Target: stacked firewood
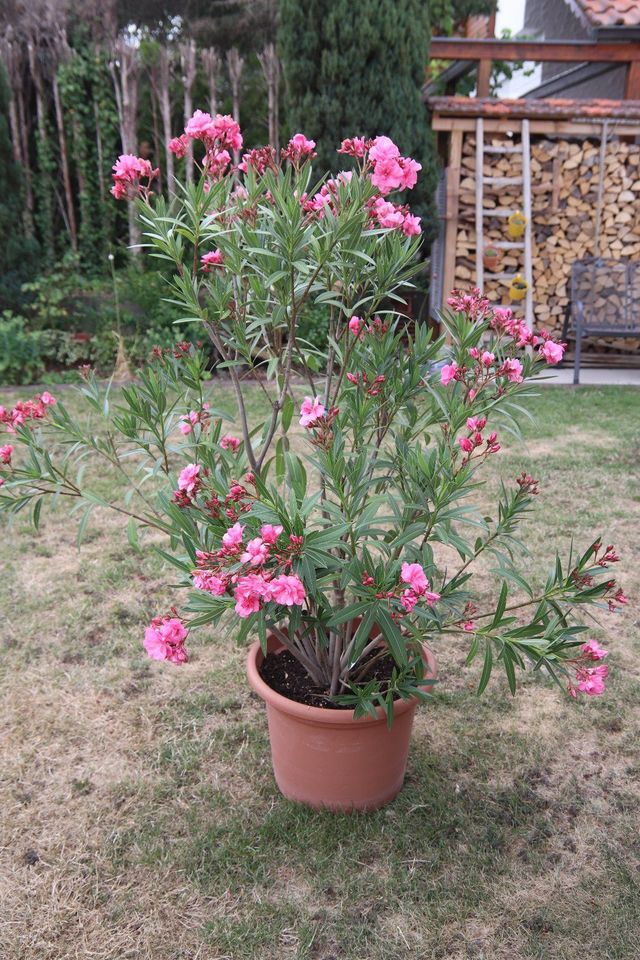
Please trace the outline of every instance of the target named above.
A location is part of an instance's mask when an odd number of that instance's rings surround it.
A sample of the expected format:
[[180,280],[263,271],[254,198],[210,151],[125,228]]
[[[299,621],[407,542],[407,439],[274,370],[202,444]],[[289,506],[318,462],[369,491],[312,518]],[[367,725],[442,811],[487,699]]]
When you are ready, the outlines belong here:
[[[531,147],[533,301],[536,322],[557,334],[561,332],[570,293],[571,266],[575,260],[596,255],[627,260],[640,260],[640,145],[612,140],[606,146],[604,173],[599,204],[600,142],[595,139],[572,142],[565,140],[536,140]],[[475,138],[467,135],[463,147],[459,202],[459,225],[457,239],[456,286],[466,288],[474,284],[476,275],[475,194]],[[523,206],[522,184],[484,184],[484,207],[517,210]],[[522,153],[485,154],[484,177],[522,178]],[[485,293],[496,304],[512,305],[519,313],[523,312],[523,303],[511,304],[508,291],[509,280],[491,280],[485,267]],[[508,275],[524,274],[524,249],[506,249],[495,272]],[[508,239],[506,217],[485,217],[484,222],[484,247]],[[597,349],[638,350],[639,341],[608,337],[591,344]],[[604,313],[618,310],[610,291],[600,305]],[[496,136],[486,142],[502,147],[520,143]]]

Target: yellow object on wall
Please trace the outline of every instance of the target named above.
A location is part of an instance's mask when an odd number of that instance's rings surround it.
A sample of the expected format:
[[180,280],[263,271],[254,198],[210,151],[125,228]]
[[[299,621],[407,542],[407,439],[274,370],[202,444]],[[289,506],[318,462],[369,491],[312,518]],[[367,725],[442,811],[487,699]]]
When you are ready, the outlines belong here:
[[514,239],[520,238],[523,235],[527,221],[527,219],[520,210],[518,210],[510,215],[507,222],[507,227],[509,236]]
[[509,289],[509,296],[512,301],[520,301],[524,299],[528,290],[528,282],[518,273],[511,281]]

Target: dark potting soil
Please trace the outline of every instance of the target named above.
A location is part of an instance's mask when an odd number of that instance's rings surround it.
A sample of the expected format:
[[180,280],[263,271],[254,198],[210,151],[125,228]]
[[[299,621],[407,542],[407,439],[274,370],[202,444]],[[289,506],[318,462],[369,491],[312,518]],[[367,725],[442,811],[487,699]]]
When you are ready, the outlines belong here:
[[[302,664],[286,650],[278,653],[268,653],[259,670],[260,675],[266,684],[278,693],[291,700],[311,706],[332,709],[345,709],[352,710],[353,706],[347,706],[331,701],[326,690],[318,687],[308,675]],[[379,659],[363,679],[365,683],[373,679],[383,681],[381,690],[385,690],[384,680],[390,680],[395,664],[393,658],[389,654]],[[362,663],[364,663],[376,654],[374,650]]]

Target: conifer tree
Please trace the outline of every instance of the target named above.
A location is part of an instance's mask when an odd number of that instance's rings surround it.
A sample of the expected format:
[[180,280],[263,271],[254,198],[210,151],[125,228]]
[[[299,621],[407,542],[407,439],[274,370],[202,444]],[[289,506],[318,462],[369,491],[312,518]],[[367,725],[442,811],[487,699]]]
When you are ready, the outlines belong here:
[[285,112],[288,135],[300,131],[316,140],[318,152],[317,169],[322,171],[336,168],[336,148],[344,137],[387,135],[395,141],[403,155],[413,157],[424,165],[418,187],[412,194],[412,207],[420,206],[425,233],[433,235],[435,226],[432,197],[437,179],[437,165],[428,116],[421,94],[428,59],[430,35],[428,4],[421,0],[297,0],[280,0],[279,43],[285,81]]
[[0,313],[5,309],[18,309],[23,298],[21,294],[21,284],[29,279],[37,248],[35,241],[29,239],[24,235],[23,212],[24,195],[20,169],[14,159],[8,125],[10,91],[4,67],[0,63],[0,236],[3,240],[0,244]]

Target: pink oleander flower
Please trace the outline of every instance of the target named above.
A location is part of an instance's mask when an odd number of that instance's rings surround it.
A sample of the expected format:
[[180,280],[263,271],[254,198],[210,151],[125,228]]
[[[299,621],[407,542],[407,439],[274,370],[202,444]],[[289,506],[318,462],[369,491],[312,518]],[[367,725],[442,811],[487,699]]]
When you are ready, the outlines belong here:
[[350,331],[353,335],[357,337],[361,333],[363,326],[364,321],[359,317],[354,315],[351,318],[348,325]]
[[377,162],[388,159],[394,159],[400,157],[400,150],[392,140],[385,136],[378,136],[373,141],[369,151],[369,157],[372,161]]
[[401,569],[400,579],[406,583],[413,589],[415,593],[419,595],[425,592],[429,586],[429,582],[422,566],[416,563],[409,563],[403,562]]
[[381,227],[391,229],[401,228],[405,220],[405,216],[401,208],[390,202],[386,201],[382,198],[378,198],[374,203],[373,208],[376,216]]
[[356,137],[343,140],[340,147],[337,152],[359,158],[363,157],[367,148],[367,142],[365,138],[360,137]]
[[221,438],[220,443],[220,447],[225,450],[229,450],[234,453],[237,453],[241,443],[240,439],[236,438],[229,434],[226,434]]
[[461,448],[465,453],[471,452],[474,448],[474,444],[469,437],[461,437],[458,441]]
[[403,169],[399,162],[399,158],[388,157],[378,160],[374,165],[374,169],[370,176],[371,182],[377,187],[381,194],[385,195],[396,189],[400,189],[403,178]]
[[11,464],[11,458],[14,451],[14,447],[9,444],[0,446],[0,461],[2,464],[9,465]]
[[207,150],[203,162],[206,173],[209,178],[216,181],[222,178],[226,172],[227,168],[231,161],[231,157],[228,151],[219,149],[214,146]]
[[202,570],[199,570],[193,573],[193,584],[194,588],[210,593],[215,596],[222,596],[226,591],[227,585],[224,579],[211,572]]
[[182,158],[187,155],[189,138],[184,134],[179,137],[172,138],[168,143],[168,149],[178,158]]
[[260,566],[265,563],[269,556],[269,545],[265,543],[261,537],[257,537],[248,542],[245,551],[240,558],[243,563],[248,563],[252,566]]
[[213,120],[213,128],[215,137],[220,140],[222,145],[234,151],[242,150],[243,140],[239,125],[233,117],[229,115],[222,115],[218,114]]
[[400,189],[411,189],[416,185],[418,172],[422,169],[422,165],[413,159],[411,158],[402,158],[401,161],[402,173],[400,185]]
[[405,590],[400,598],[400,601],[403,607],[408,613],[412,612],[417,603],[419,598],[413,590],[409,588],[410,589]]
[[510,382],[519,383],[523,382],[522,371],[522,363],[516,359],[508,359],[504,361],[499,373],[506,376]]
[[57,400],[49,393],[46,391],[40,395],[40,402],[46,406],[53,405],[57,404]]
[[325,408],[321,401],[319,395],[314,399],[305,395],[301,408],[301,416],[299,421],[300,425],[306,428],[312,426],[325,415]]
[[554,365],[559,363],[562,360],[565,348],[564,344],[556,342],[552,340],[546,340],[539,352],[544,357],[546,362],[550,365]]
[[245,618],[256,612],[261,608],[262,600],[270,598],[270,584],[261,576],[256,574],[250,574],[238,578],[234,591],[235,611],[240,618]]
[[463,630],[466,632],[474,632],[475,630],[475,625],[474,621],[470,620],[463,623]]
[[178,480],[178,489],[190,495],[195,494],[201,485],[201,480],[199,476],[200,470],[200,465],[196,464],[190,464],[181,471]]
[[459,369],[458,365],[454,360],[449,364],[445,364],[441,369],[441,381],[442,385],[447,386],[451,381],[456,380]]
[[163,618],[155,618],[146,629],[143,643],[145,650],[152,659],[161,660],[168,660],[179,665],[188,661],[188,655],[184,647],[184,643],[188,636],[188,631],[177,617],[165,617]]
[[591,668],[580,668],[576,669],[577,690],[591,696],[597,696],[602,694],[605,690],[604,680],[608,675],[608,667],[604,665]]
[[402,231],[407,236],[413,236],[420,235],[422,231],[420,224],[421,224],[421,218],[410,214],[406,214],[402,226]]
[[201,258],[201,262],[203,267],[204,272],[209,272],[212,267],[222,267],[224,263],[224,257],[221,251],[216,249],[216,250],[205,253]]
[[608,651],[602,648],[596,640],[591,640],[581,646],[580,650],[584,658],[589,660],[598,661],[603,659],[608,655]]
[[290,606],[296,605],[301,606],[304,602],[306,596],[304,586],[298,576],[282,574],[270,582],[270,599],[281,605]]
[[466,422],[468,429],[473,431],[485,429],[484,428],[487,422],[487,417],[480,417],[475,416],[467,418]]
[[494,310],[493,320],[491,326],[495,328],[505,327],[513,318],[513,314],[511,308],[501,308],[499,307]]
[[265,543],[271,546],[275,545],[278,538],[283,531],[283,527],[280,525],[263,524],[260,530],[260,534]]
[[185,129],[185,136],[196,139],[200,139],[206,136],[211,136],[213,132],[213,120],[211,115],[198,109],[187,122]]
[[481,360],[483,364],[488,367],[495,361],[495,356],[492,352],[484,351],[481,356]]
[[283,158],[288,159],[295,164],[306,158],[311,158],[316,156],[315,150],[316,142],[308,139],[301,133],[296,133],[289,141],[288,145],[282,152]]
[[356,385],[359,383],[360,378],[359,374],[355,374],[351,372],[347,372],[346,377],[351,384]]
[[226,531],[222,538],[223,546],[230,551],[237,551],[242,544],[244,528],[238,521],[233,526]]

